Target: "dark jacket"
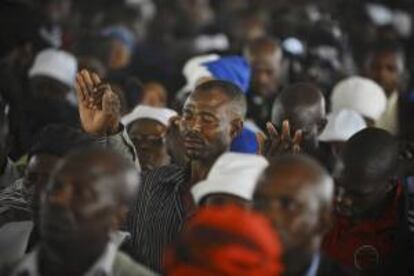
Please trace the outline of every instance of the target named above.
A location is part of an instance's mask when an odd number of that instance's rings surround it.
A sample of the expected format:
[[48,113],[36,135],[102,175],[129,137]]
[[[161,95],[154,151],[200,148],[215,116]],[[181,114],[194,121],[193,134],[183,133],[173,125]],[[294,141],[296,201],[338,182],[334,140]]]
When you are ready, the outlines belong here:
[[351,271],[346,269],[326,256],[322,254],[321,257],[320,263],[317,272],[316,276],[345,276],[352,275]]
[[414,178],[405,178],[403,184],[403,196],[400,205],[399,222],[395,237],[396,239],[396,248],[395,253],[393,256],[379,272],[379,275],[396,275],[403,276],[414,275]]

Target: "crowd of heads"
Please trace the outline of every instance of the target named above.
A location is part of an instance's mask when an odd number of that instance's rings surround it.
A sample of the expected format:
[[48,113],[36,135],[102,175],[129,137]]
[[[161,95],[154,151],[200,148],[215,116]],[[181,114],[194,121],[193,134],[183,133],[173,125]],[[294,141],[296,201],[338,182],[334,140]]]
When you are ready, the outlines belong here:
[[413,80],[413,6],[408,0],[388,1],[308,1],[190,0],[168,1],[153,0],[91,1],[69,0],[3,0],[0,4],[0,275],[154,275],[158,273],[168,275],[411,275],[414,237],[413,195],[414,135],[411,119],[414,113]]

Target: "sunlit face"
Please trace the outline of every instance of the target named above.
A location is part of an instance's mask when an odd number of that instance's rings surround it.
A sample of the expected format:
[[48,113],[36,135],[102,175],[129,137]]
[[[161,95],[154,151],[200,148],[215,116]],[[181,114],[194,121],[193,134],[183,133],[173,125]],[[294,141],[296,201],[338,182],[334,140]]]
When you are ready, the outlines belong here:
[[183,108],[183,113],[180,122],[180,130],[188,158],[192,160],[215,160],[219,155],[228,150],[232,140],[236,136],[236,132],[232,124],[232,113],[229,109],[228,98],[221,91],[215,90],[210,91],[195,91],[187,100]]

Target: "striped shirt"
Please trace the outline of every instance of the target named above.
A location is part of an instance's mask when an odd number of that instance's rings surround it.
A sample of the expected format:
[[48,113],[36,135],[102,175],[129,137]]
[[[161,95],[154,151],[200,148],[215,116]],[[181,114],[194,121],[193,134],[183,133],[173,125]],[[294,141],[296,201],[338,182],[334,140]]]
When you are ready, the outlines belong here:
[[183,225],[186,215],[185,207],[180,192],[190,179],[190,171],[176,165],[169,165],[149,172],[143,176],[143,182],[140,188],[134,210],[130,211],[127,223],[127,229],[131,234],[131,241],[126,250],[134,259],[156,271],[160,271],[162,266],[162,259],[165,247],[169,245],[176,237]]
[[7,188],[0,191],[0,227],[7,223],[12,222],[30,220],[32,217],[32,208],[31,193],[26,190],[21,188],[22,186],[22,180],[20,179],[15,182],[14,184]]

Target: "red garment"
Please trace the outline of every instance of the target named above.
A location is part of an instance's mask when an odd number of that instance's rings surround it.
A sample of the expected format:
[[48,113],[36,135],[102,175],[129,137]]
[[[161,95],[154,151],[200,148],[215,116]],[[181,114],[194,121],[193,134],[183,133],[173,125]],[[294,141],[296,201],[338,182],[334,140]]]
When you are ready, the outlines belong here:
[[244,210],[236,206],[227,206],[225,207],[209,207],[201,209],[188,222],[180,238],[167,252],[165,271],[168,276],[193,275],[253,275],[276,276],[282,273],[281,254],[281,246],[277,236],[267,219],[261,215]]
[[359,270],[365,270],[373,268],[378,265],[384,263],[385,260],[391,256],[394,250],[395,242],[395,235],[398,224],[399,205],[402,194],[402,189],[401,185],[397,185],[396,196],[380,218],[366,220],[354,225],[348,217],[336,215],[336,220],[334,225],[324,238],[323,245],[323,249],[327,255],[334,259],[344,266],[350,267]]

